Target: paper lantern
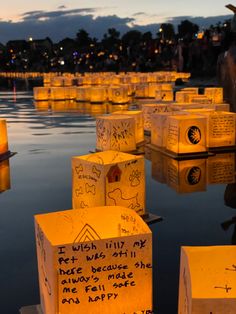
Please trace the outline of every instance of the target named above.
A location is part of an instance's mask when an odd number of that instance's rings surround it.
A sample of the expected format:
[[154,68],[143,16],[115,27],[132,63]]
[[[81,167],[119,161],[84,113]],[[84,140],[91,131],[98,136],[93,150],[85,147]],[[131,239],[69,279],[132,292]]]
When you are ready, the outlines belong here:
[[113,103],[117,103],[115,104],[122,103],[127,103],[129,102],[128,89],[124,86],[120,86],[118,87],[114,87],[110,88],[110,96],[109,100]]
[[106,101],[107,99],[106,88],[104,87],[92,87],[90,91],[91,91],[90,98],[90,102],[93,103],[101,103]]
[[207,147],[215,147],[234,146],[235,144],[235,139],[236,117],[236,113],[215,111],[217,112],[201,112],[201,114],[207,117],[207,139],[206,143]]
[[70,314],[81,313],[106,314],[135,313],[139,311],[145,313],[152,313],[152,235],[150,229],[136,213],[130,209],[117,206],[107,206],[76,210],[68,210],[35,216],[35,227],[41,307],[44,314]]
[[7,128],[7,124],[5,119],[0,119],[0,155],[4,154],[8,152],[8,141]]
[[235,153],[227,153],[223,154],[217,154],[213,156],[208,157],[207,162],[207,183],[210,184],[226,184],[235,183],[236,166],[235,161]]
[[142,105],[142,109],[144,121],[144,130],[147,131],[151,132],[151,118],[153,114],[161,112],[171,112],[172,110],[169,104],[153,103],[151,104],[144,104]]
[[222,103],[223,101],[223,88],[221,87],[208,87],[210,88],[205,88],[204,91],[204,95],[213,101],[211,102],[213,103]]
[[103,151],[106,150],[111,150],[122,151],[127,152],[136,150],[135,127],[135,121],[133,117],[121,115],[108,115],[106,116],[100,116],[96,118],[96,148]]
[[221,314],[231,314],[236,313],[236,291],[235,268],[236,246],[207,246],[205,247],[181,247],[181,260],[179,286],[179,295],[178,314],[189,314],[191,313],[198,314],[218,313]]
[[52,78],[51,79],[51,86],[56,87],[61,87],[65,84],[64,83],[63,77],[56,76]]
[[166,158],[167,170],[167,185],[173,189],[178,193],[191,193],[195,192],[206,191],[206,159],[177,160],[169,157]]
[[85,102],[89,102],[91,98],[91,87],[89,86],[86,86],[82,87],[77,87],[77,91],[76,100],[78,101]]
[[64,87],[51,87],[50,90],[50,99],[53,100],[65,100],[65,91]]
[[73,208],[78,208],[99,206],[108,205],[117,205],[131,208],[139,214],[141,215],[145,213],[145,179],[144,158],[141,156],[136,156],[114,151],[107,151],[98,153],[81,156],[73,157],[72,161],[73,179],[72,185],[73,187]]
[[175,98],[176,102],[185,103],[191,103],[191,99],[193,99],[189,96],[197,95],[196,91],[192,90],[194,91],[189,90],[191,91],[184,91],[180,90],[182,91],[177,91],[175,94]]
[[0,163],[0,193],[1,193],[5,191],[10,189],[11,188],[10,183],[10,173],[9,160],[5,160],[1,162]]
[[136,84],[135,87],[135,97],[138,98],[148,98],[149,96],[149,89],[148,84]]
[[68,87],[72,86],[73,84],[73,77],[64,77],[63,80],[63,86]]
[[135,134],[136,144],[140,143],[144,141],[144,131],[143,116],[142,111],[134,110],[122,110],[124,111],[119,111],[113,112],[113,114],[126,115],[133,117],[135,121]]
[[157,92],[156,90],[155,99],[158,101],[173,101],[174,96],[173,95],[173,91],[171,90],[158,90]]
[[222,111],[229,112],[230,110],[230,105],[227,103],[221,103],[217,104],[214,104],[212,105],[215,110],[218,111]]
[[47,87],[34,87],[33,91],[34,95],[34,99],[37,101],[41,101],[48,100],[50,96],[49,97],[50,93],[50,89]]
[[208,96],[203,95],[199,95],[189,94],[189,99],[191,103],[204,104],[212,104],[212,100],[207,97]]
[[65,99],[69,99],[71,100],[76,99],[77,95],[77,88],[75,87],[64,87]]
[[205,117],[201,117],[200,115],[177,115],[168,117],[167,136],[167,141],[166,148],[171,151],[177,154],[193,153],[206,152],[206,121]]
[[188,112],[180,111],[173,111],[171,112],[166,112],[154,113],[151,117],[151,144],[157,146],[157,147],[166,148],[167,140],[168,117],[172,115],[180,115],[189,114]]

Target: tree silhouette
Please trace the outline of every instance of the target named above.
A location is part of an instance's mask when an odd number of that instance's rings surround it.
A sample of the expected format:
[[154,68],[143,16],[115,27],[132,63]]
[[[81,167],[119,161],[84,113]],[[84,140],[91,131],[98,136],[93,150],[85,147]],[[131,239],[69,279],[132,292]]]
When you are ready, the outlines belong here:
[[179,37],[182,38],[189,39],[189,40],[193,38],[195,34],[199,31],[199,27],[198,25],[193,23],[188,20],[183,20],[185,21],[180,21],[182,22],[178,25],[178,29]]

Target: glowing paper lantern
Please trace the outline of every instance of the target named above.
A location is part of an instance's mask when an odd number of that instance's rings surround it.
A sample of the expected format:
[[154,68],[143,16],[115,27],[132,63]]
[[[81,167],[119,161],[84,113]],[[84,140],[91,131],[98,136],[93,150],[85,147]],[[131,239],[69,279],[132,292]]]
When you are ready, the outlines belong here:
[[35,216],[35,228],[37,251],[41,307],[44,314],[56,314],[81,313],[106,314],[135,313],[139,312],[151,313],[152,307],[152,235],[150,229],[136,213],[130,209],[118,206],[106,206],[77,210],[68,210]]
[[76,99],[77,101],[86,102],[88,101],[89,102],[91,98],[91,88],[90,86],[86,86],[84,87],[77,87],[77,92]]
[[178,193],[190,193],[204,191],[206,190],[206,159],[201,159],[181,160],[179,161],[169,157],[167,157],[167,185],[174,189]]
[[7,129],[7,125],[6,120],[2,119],[0,119],[0,155],[4,154],[8,152],[8,140]]
[[200,115],[179,115],[173,116],[173,115],[168,117],[167,137],[167,141],[166,148],[171,151],[177,154],[206,152],[206,121],[205,117],[201,117]]
[[92,103],[101,103],[106,101],[107,100],[106,89],[105,87],[93,87],[91,88],[90,101]]
[[175,93],[175,98],[176,102],[183,103],[191,103],[191,99],[193,99],[189,96],[197,95],[197,92],[195,90],[191,91],[192,90],[186,91],[184,90],[183,92],[182,90]]
[[65,100],[65,91],[64,87],[51,87],[50,90],[50,99],[53,100]]
[[211,102],[213,103],[222,103],[223,101],[223,89],[224,88],[220,87],[215,88],[217,87],[212,87],[208,88],[205,88],[204,91],[204,95],[213,101]]
[[124,111],[119,111],[113,112],[113,114],[126,115],[133,117],[135,121],[135,134],[136,142],[137,144],[143,142],[144,140],[144,131],[143,116],[142,111],[134,110],[122,110]]
[[127,152],[136,150],[135,127],[135,121],[133,117],[121,115],[108,115],[106,116],[100,116],[96,118],[96,148],[103,151],[106,150],[111,150],[122,151]]
[[217,104],[214,104],[212,105],[215,110],[218,111],[222,111],[229,112],[230,110],[230,105],[227,103],[221,103]]
[[148,84],[136,84],[135,87],[135,97],[138,98],[148,98],[149,96],[149,89]]
[[178,314],[188,314],[192,313],[197,314],[209,313],[230,314],[236,313],[236,291],[235,268],[236,246],[208,246],[204,247],[181,247],[181,260],[179,286],[179,297]]
[[233,153],[229,153],[227,154],[217,154],[213,156],[208,157],[207,162],[207,183],[210,184],[224,184],[235,183],[236,166],[235,161],[235,154]]
[[151,133],[151,118],[153,114],[161,112],[170,112],[172,111],[171,107],[167,104],[155,103],[151,104],[144,104],[142,105],[142,109],[144,121],[144,130],[146,131],[150,131]]
[[51,85],[54,87],[61,87],[65,84],[64,83],[63,77],[56,76],[52,78],[51,79]]
[[212,100],[206,96],[204,95],[199,95],[189,94],[189,99],[191,103],[204,104],[212,104]]
[[47,87],[34,87],[33,91],[34,95],[34,99],[37,101],[39,101],[48,100],[50,96],[49,97],[50,93],[50,89]]
[[231,146],[235,145],[235,139],[236,117],[236,113],[215,111],[217,112],[201,112],[201,114],[207,117],[207,141],[206,143],[207,147],[216,147]]
[[117,205],[131,208],[139,214],[141,215],[145,213],[145,179],[144,158],[141,156],[136,156],[119,152],[111,151],[105,151],[107,152],[102,152],[83,156],[73,157],[72,162],[73,180],[72,184],[73,188],[73,208],[81,208],[108,205]]
[[5,191],[10,189],[10,173],[9,160],[5,160],[1,162],[0,163],[0,193],[4,192]]
[[76,99],[77,93],[77,88],[75,87],[64,87],[65,97],[65,99],[69,99],[71,100]]
[[117,103],[115,104],[121,103],[125,103],[129,102],[128,89],[124,86],[120,86],[118,87],[114,87],[110,88],[110,98],[109,100],[113,103]]
[[173,95],[173,91],[171,90],[158,90],[157,92],[156,90],[155,99],[158,101],[173,101],[174,96]]

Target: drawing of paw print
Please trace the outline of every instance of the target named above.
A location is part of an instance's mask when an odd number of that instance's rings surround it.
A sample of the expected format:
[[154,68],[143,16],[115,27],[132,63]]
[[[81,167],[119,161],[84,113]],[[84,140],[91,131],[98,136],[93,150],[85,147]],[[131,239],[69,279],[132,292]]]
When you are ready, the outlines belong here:
[[133,170],[131,175],[129,177],[130,183],[131,181],[131,186],[134,187],[138,186],[140,183],[141,172],[137,170]]

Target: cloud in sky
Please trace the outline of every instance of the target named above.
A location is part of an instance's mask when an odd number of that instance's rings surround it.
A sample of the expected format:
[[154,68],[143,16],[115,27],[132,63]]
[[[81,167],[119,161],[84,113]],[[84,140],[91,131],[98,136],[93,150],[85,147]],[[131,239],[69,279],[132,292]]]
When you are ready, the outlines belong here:
[[[108,28],[114,27],[122,34],[133,28],[134,28],[143,32],[150,31],[155,34],[160,25],[163,21],[160,15],[150,15],[150,17],[144,12],[138,12],[130,17],[121,18],[116,15],[100,16],[99,13],[103,8],[81,8],[69,10],[65,10],[63,6],[63,9],[58,9],[54,11],[45,11],[41,10],[26,12],[21,15],[21,20],[16,22],[0,20],[0,42],[5,43],[9,40],[18,39],[26,39],[30,37],[37,39],[48,37],[50,37],[55,43],[66,37],[74,38],[79,29],[83,28],[89,33],[91,37],[95,37],[101,39],[106,32]],[[225,22],[224,21],[232,17],[232,15],[224,15],[226,16],[207,17],[194,17],[188,16],[170,17],[165,21],[177,25],[183,20],[187,19],[201,26],[206,27],[219,21]],[[145,23],[141,23],[141,18],[145,18]]]

